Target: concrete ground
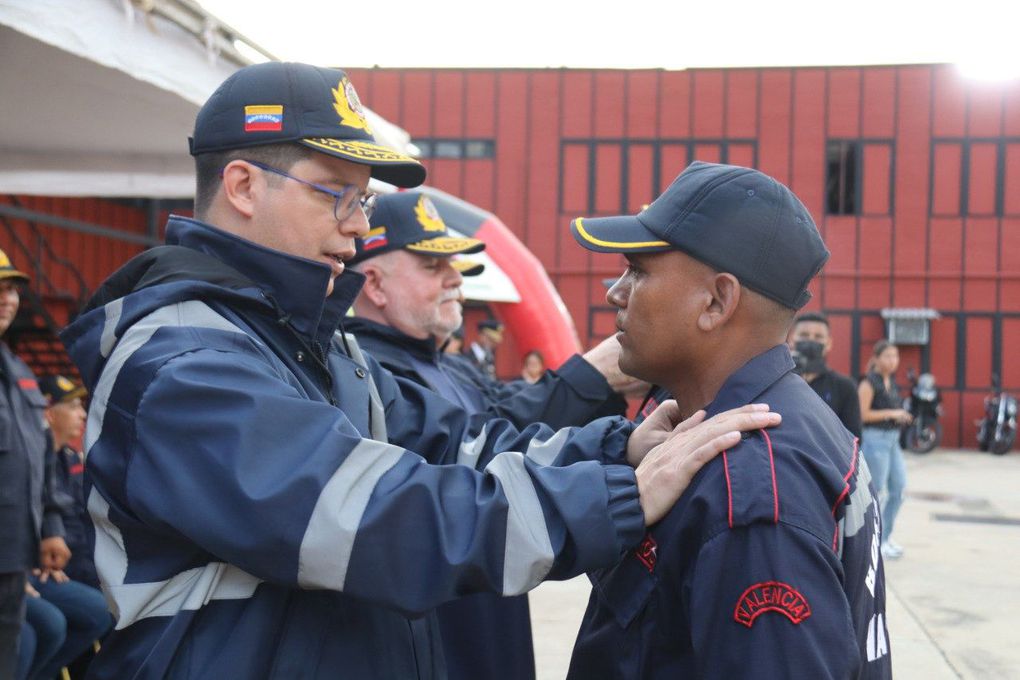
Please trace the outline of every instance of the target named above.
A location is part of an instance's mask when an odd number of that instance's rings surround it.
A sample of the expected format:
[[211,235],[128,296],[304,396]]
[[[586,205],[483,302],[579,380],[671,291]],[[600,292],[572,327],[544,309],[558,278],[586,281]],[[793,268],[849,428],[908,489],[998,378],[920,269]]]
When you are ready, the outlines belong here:
[[[1001,457],[970,451],[939,450],[924,456],[908,454],[908,496],[897,521],[895,539],[906,549],[902,559],[886,562],[888,593],[887,614],[891,640],[894,675],[898,680],[950,680],[958,678],[981,680],[1020,680],[1020,637],[1015,617],[1020,611],[1020,452]],[[560,680],[566,676],[570,652],[588,598],[589,586],[584,576],[566,582],[542,584],[530,597],[539,680]]]

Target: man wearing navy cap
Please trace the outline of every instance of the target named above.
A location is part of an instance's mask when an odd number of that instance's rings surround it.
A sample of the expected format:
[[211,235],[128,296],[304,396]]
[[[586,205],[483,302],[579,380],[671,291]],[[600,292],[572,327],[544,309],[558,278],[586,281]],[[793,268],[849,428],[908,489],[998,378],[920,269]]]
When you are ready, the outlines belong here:
[[[363,349],[391,372],[426,387],[471,414],[484,412],[507,419],[520,428],[537,421],[556,427],[585,424],[602,415],[623,415],[627,403],[616,395],[606,377],[622,382],[617,359],[618,345],[614,337],[584,357],[574,355],[557,371],[549,371],[543,381],[525,388],[506,386],[488,377],[465,358],[442,354],[440,347],[463,322],[461,285],[467,272],[457,271],[455,256],[479,252],[486,246],[481,240],[451,235],[434,203],[425,192],[410,191],[379,196],[367,236],[357,239],[357,253],[349,265],[367,278],[354,306],[357,316],[345,323]],[[527,595],[509,598],[482,592],[440,606],[438,614],[450,679],[527,679],[536,676]]]
[[[53,497],[54,464],[49,454],[50,443],[43,414],[46,403],[32,370],[11,351],[6,342],[0,341],[0,680],[14,677],[18,657],[19,639],[25,612],[26,574],[31,568],[40,567],[48,572],[62,569],[71,555],[64,539],[64,528]],[[20,304],[20,286],[29,282],[29,276],[15,268],[5,252],[0,251],[0,336],[4,335],[15,321]]]
[[806,209],[787,187],[752,169],[696,162],[687,168],[656,201],[638,215],[573,221],[574,238],[589,250],[624,254],[630,265],[606,296],[616,308],[623,371],[668,388],[685,415],[703,409],[709,414],[758,400],[785,414],[782,426],[749,434],[698,473],[687,492],[661,522],[651,527],[640,547],[615,566],[591,573],[594,587],[571,660],[570,678],[792,678],[890,678],[891,672],[877,506],[856,441],[831,410],[797,374],[785,342],[794,314],[810,297],[807,287],[829,256]]
[[197,169],[196,218],[170,217],[166,246],[148,250],[113,274],[62,337],[91,395],[85,444],[87,504],[96,530],[96,565],[117,624],[90,670],[90,678],[443,678],[445,672],[433,607],[473,591],[518,595],[547,578],[562,578],[611,563],[639,541],[645,525],[666,511],[702,460],[738,439],[727,431],[776,423],[775,414],[746,411],[667,437],[671,426],[668,410],[650,427],[637,428],[619,419],[603,419],[582,430],[554,432],[539,424],[520,432],[507,422],[470,417],[416,384],[390,376],[338,327],[364,280],[345,266],[355,252],[354,239],[366,235],[374,198],[367,191],[370,176],[408,188],[424,181],[425,169],[413,159],[377,145],[353,87],[343,71],[300,64],[268,63],[243,68],[225,81],[199,111],[191,144]]

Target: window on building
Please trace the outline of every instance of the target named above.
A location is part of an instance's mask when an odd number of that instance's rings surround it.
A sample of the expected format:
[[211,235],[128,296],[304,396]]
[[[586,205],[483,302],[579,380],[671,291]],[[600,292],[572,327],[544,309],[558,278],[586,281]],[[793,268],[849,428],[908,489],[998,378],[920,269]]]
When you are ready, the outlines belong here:
[[856,214],[858,210],[858,168],[860,164],[861,146],[859,141],[836,140],[828,142],[826,149],[826,213],[834,215]]
[[559,209],[562,213],[600,215],[636,213],[662,193],[681,171],[693,160],[739,164],[754,167],[757,160],[757,141],[752,139],[710,139],[630,138],[616,139],[594,138],[572,138],[561,141]]
[[430,158],[439,159],[492,159],[495,154],[495,144],[493,139],[450,139],[416,138],[412,141],[420,151],[420,157],[426,159]]
[[853,215],[882,216],[891,214],[893,209],[894,165],[894,142],[888,139],[829,140],[826,147],[826,213],[832,215]]
[[930,212],[933,216],[946,217],[970,216],[981,217],[1015,216],[1020,214],[1020,201],[1017,197],[1017,191],[1020,187],[1020,138],[938,138],[933,141],[933,159],[930,180]]

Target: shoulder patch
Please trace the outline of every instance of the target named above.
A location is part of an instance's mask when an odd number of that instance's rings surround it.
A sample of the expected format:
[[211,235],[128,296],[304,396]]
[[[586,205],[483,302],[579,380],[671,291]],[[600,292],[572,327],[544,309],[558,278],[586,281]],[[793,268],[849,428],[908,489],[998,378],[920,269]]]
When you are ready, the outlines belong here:
[[811,615],[811,609],[806,599],[794,588],[788,584],[776,581],[769,581],[755,584],[745,590],[739,599],[734,610],[734,620],[750,628],[759,616],[767,612],[776,612],[785,616],[794,624],[799,624]]

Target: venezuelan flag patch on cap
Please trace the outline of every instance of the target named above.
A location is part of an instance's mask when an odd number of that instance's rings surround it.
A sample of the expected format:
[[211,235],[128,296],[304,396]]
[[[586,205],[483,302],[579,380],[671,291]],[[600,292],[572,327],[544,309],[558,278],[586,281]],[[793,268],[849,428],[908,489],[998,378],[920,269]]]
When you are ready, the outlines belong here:
[[245,132],[257,132],[282,131],[283,121],[283,105],[247,105],[245,108],[245,121],[244,128]]
[[388,240],[385,227],[378,227],[368,231],[362,241],[364,250],[370,250],[388,245]]

